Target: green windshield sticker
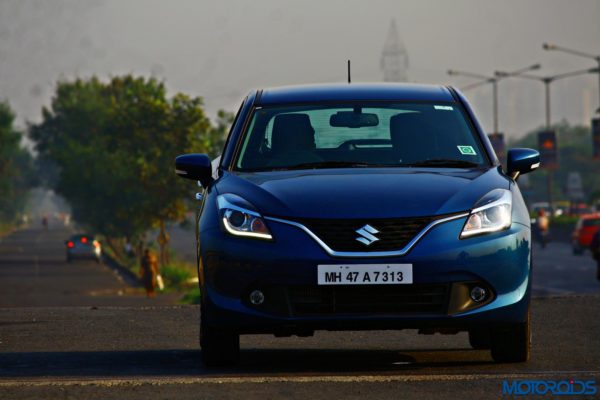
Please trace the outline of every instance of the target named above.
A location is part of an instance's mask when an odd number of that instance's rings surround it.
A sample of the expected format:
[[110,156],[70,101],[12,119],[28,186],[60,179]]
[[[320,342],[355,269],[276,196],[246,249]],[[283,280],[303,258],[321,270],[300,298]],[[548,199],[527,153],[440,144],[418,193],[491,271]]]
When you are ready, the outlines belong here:
[[453,109],[453,107],[451,106],[438,105],[434,105],[434,109],[439,110],[443,110],[452,111]]
[[458,145],[457,147],[462,155],[476,155],[476,153],[473,147],[471,146]]

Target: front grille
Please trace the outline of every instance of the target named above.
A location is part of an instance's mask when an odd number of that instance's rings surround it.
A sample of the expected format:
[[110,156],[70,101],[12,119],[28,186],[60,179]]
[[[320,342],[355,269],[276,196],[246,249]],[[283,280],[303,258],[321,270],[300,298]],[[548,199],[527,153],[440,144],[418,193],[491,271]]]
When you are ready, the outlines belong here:
[[[332,249],[336,251],[356,252],[373,251],[392,251],[402,249],[420,232],[428,225],[437,219],[446,217],[449,215],[439,215],[441,216],[418,217],[391,219],[305,219],[301,222]],[[368,246],[357,240],[360,236],[356,231],[365,226],[369,225],[380,232],[374,235],[379,239]]]
[[445,314],[447,310],[449,291],[447,284],[432,284],[428,285],[381,285],[349,286],[292,286],[288,288],[288,293],[291,311],[294,315],[301,316],[336,314]]

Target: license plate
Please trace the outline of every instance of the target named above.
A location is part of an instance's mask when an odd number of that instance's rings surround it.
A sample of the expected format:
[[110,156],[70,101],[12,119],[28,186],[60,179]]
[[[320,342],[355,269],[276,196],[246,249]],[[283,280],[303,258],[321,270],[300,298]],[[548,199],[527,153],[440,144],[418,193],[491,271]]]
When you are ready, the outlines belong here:
[[412,264],[352,264],[350,265],[318,265],[318,285],[352,285],[413,284],[412,268]]

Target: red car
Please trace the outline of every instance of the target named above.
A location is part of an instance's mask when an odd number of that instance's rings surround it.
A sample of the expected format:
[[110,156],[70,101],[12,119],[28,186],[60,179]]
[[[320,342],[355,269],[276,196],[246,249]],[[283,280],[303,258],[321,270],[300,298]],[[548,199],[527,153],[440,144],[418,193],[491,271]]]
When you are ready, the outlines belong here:
[[576,225],[572,237],[572,248],[574,254],[582,254],[585,249],[589,247],[594,234],[600,229],[600,213],[594,213],[592,214],[586,214],[581,216]]

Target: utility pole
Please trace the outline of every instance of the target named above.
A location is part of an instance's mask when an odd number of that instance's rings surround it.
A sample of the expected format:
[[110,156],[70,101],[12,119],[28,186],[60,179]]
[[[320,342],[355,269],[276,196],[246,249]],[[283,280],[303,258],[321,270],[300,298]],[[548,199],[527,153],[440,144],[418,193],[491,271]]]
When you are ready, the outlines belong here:
[[447,72],[448,75],[458,76],[462,76],[480,79],[480,81],[463,87],[461,90],[469,90],[482,85],[490,83],[492,84],[492,103],[493,125],[493,133],[499,133],[498,100],[498,81],[504,78],[514,76],[518,76],[524,73],[542,68],[540,64],[535,64],[507,73],[501,77],[496,74],[493,76],[488,76],[481,74],[450,69]]
[[552,83],[558,80],[570,77],[572,77],[589,73],[594,73],[598,70],[595,67],[590,69],[585,69],[549,76],[540,76],[525,74],[526,73],[517,74],[500,71],[496,71],[495,74],[497,78],[506,78],[513,77],[538,81],[543,83],[545,87],[545,94],[546,124],[545,122],[546,129],[550,129],[551,125],[551,91],[550,87]]
[[595,55],[577,50],[572,49],[557,45],[548,43],[544,43],[542,47],[544,50],[551,51],[557,51],[581,57],[594,60],[598,65],[597,69],[590,70],[590,72],[594,72],[598,73],[598,99],[599,105],[596,111],[600,115],[600,55]]
[[[549,76],[538,76],[525,74],[511,75],[508,72],[496,71],[496,77],[513,77],[525,79],[535,80],[543,83],[545,90],[545,126],[546,132],[551,132],[551,84],[557,80],[589,73],[597,72],[595,68],[580,70]],[[552,209],[553,172],[552,166],[548,166],[546,169],[547,173],[547,197],[549,205]],[[558,151],[557,147],[555,142],[555,151]]]

